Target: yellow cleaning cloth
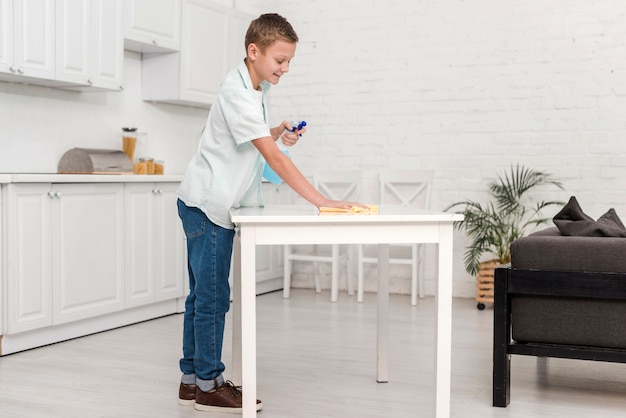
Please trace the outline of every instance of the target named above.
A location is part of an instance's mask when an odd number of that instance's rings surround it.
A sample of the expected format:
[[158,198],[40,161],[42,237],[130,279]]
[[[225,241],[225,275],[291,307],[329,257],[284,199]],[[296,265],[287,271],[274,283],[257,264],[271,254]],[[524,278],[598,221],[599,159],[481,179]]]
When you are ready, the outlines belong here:
[[323,207],[319,208],[320,212],[325,213],[333,212],[340,213],[360,213],[373,214],[378,213],[378,205],[368,205],[368,207],[366,208],[355,206],[350,207],[352,208],[345,208]]

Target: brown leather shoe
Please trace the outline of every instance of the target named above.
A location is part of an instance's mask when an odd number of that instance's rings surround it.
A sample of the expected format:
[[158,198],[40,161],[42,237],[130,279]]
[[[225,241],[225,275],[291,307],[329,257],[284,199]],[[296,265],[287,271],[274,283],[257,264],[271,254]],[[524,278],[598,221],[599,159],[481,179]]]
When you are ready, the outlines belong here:
[[[240,386],[235,386],[231,381],[227,381],[218,387],[207,392],[202,391],[196,387],[195,402],[195,410],[215,412],[242,413],[242,394]],[[262,409],[262,402],[257,399],[256,410],[258,411]]]
[[195,384],[186,384],[180,383],[179,390],[179,397],[178,401],[179,405],[188,406],[194,405],[195,401],[196,393],[196,388],[197,388]]

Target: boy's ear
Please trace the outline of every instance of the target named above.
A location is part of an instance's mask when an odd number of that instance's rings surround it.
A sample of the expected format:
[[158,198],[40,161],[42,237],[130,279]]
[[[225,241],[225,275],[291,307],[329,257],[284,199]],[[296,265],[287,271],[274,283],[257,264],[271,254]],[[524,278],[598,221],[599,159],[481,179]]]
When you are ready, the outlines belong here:
[[250,43],[248,46],[247,51],[247,55],[250,59],[252,61],[256,60],[257,56],[260,54],[260,50],[259,49],[254,43]]

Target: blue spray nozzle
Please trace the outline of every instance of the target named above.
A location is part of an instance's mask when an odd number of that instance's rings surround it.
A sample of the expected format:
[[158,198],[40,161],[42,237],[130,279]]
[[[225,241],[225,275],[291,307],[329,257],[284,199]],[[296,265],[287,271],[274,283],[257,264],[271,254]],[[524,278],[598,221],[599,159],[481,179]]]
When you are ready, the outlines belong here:
[[292,126],[291,132],[295,132],[296,130],[300,130],[306,126],[308,126],[307,125],[306,121],[302,120],[303,121],[295,122],[291,122],[291,126]]

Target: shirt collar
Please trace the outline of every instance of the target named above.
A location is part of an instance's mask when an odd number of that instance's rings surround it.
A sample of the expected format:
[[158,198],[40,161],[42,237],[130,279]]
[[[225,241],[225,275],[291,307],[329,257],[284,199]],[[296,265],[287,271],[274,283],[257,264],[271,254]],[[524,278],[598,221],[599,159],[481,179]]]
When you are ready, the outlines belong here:
[[[246,88],[252,90],[254,90],[248,69],[245,63],[245,60],[241,60],[238,66],[238,70]],[[260,84],[261,89],[264,93],[268,91],[271,85],[267,80],[263,80]]]

